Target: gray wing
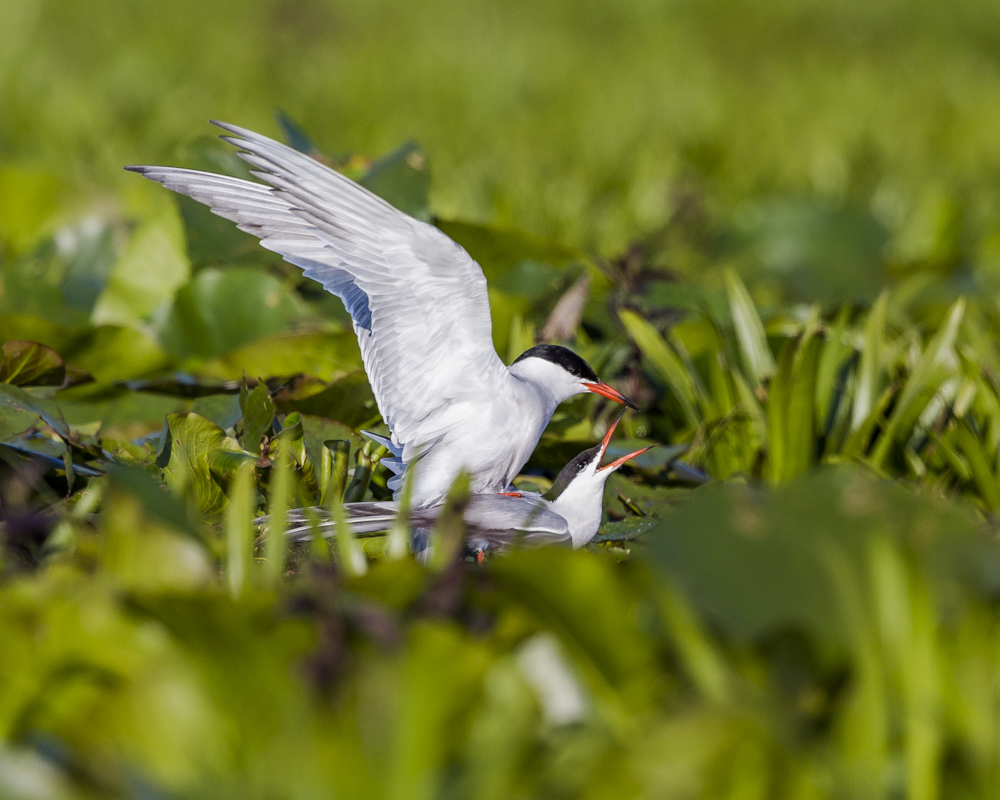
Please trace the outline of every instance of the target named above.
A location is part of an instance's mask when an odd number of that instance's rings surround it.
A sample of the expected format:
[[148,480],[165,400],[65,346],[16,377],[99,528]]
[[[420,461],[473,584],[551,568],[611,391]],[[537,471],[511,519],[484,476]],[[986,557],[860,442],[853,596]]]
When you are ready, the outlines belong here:
[[401,212],[346,177],[307,156],[259,134],[227,124],[214,123],[236,136],[222,137],[241,148],[241,156],[267,185],[199,171],[165,167],[127,167],[209,206],[213,212],[232,221],[343,300],[353,320],[366,370],[379,407],[405,464],[448,430],[447,407],[456,402],[487,403],[495,396],[507,371],[493,347],[486,281],[480,266],[456,243],[439,230]]
[[476,495],[471,498],[464,515],[467,527],[468,545],[473,549],[505,550],[514,547],[533,547],[545,545],[573,545],[567,522],[562,516],[548,509],[541,499],[530,495],[511,497],[500,495]]

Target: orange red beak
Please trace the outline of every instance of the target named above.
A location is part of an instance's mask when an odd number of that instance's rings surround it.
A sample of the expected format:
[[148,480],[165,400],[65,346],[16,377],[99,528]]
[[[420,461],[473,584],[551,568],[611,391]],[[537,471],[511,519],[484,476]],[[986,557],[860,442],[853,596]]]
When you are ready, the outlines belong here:
[[607,384],[601,382],[596,383],[587,383],[583,384],[588,391],[601,395],[635,410],[639,410],[637,405],[630,400],[617,390]]
[[[598,468],[598,472],[617,469],[631,459],[640,455],[655,447],[655,445],[651,445],[639,449],[617,459],[611,463],[603,467]],[[601,457],[602,459],[607,450],[614,432],[623,414],[620,414],[609,428],[602,440],[601,445]]]

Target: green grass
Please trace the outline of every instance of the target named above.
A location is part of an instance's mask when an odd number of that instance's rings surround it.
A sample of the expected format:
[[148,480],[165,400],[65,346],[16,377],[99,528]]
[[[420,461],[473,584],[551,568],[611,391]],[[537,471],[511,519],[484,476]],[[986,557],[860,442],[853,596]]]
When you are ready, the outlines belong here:
[[[984,3],[561,3],[529,4],[249,2],[237,13],[221,2],[51,4],[11,0],[0,43],[0,797],[20,798],[259,798],[988,797],[1000,778],[996,513],[1000,503],[1000,322],[996,301],[996,9]],[[614,448],[662,445],[610,480],[601,535],[583,553],[540,549],[469,565],[457,558],[460,527],[446,514],[431,564],[418,564],[401,545],[406,533],[290,544],[279,534],[283,509],[387,496],[380,452],[357,433],[380,423],[348,319],[339,303],[204,209],[120,170],[125,163],[166,162],[239,173],[239,161],[207,136],[212,116],[315,144],[347,172],[460,241],[487,272],[497,350],[507,361],[535,341],[560,297],[586,277],[589,297],[567,342],[643,409],[624,416]],[[518,483],[544,488],[561,465],[600,437],[618,410],[590,395],[561,406]],[[270,513],[272,534],[262,539],[252,519]]]

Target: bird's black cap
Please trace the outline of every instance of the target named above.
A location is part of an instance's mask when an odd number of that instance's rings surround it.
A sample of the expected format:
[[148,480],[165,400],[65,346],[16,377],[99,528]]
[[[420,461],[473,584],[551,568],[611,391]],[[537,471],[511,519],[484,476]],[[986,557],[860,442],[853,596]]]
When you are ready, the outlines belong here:
[[574,376],[595,383],[599,383],[598,377],[590,365],[574,352],[565,347],[559,345],[541,344],[533,347],[521,354],[513,363],[529,358],[539,358],[558,365]]

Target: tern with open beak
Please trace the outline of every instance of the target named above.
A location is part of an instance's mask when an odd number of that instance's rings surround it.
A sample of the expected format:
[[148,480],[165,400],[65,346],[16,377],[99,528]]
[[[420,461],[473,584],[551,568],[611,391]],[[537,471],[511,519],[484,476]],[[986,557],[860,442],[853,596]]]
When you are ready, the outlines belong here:
[[343,175],[300,152],[254,132],[223,123],[213,123],[231,134],[221,137],[236,146],[261,183],[199,171],[168,167],[134,166],[126,168],[209,206],[214,213],[231,220],[341,299],[350,314],[378,408],[391,433],[385,442],[395,458],[382,460],[397,474],[389,483],[398,496],[406,471],[419,459],[412,495],[414,508],[440,503],[458,473],[471,474],[473,494],[503,492],[526,462],[557,405],[575,395],[590,391],[635,408],[620,392],[600,381],[589,364],[565,347],[550,345],[532,347],[507,367],[495,352],[486,282],[482,269],[463,248],[437,228],[408,216]]
[[[597,533],[602,519],[604,486],[609,477],[626,463],[656,445],[643,447],[602,466],[600,466],[618,422],[617,418],[599,444],[575,456],[560,472],[549,491],[544,494],[524,492],[471,495],[463,513],[466,529],[466,551],[473,554],[502,551],[514,546],[532,547],[547,544],[560,544],[580,548],[589,543]],[[368,535],[388,530],[396,520],[399,510],[398,503],[387,501],[344,504],[345,516],[355,534]],[[326,535],[331,535],[336,526],[324,509],[312,509],[312,517],[320,522],[310,522],[305,508],[289,512],[287,534],[295,540],[309,539],[316,525]],[[408,517],[414,536],[414,548],[419,550],[442,510],[441,504],[411,510]],[[266,518],[261,518],[257,524],[266,524]]]

